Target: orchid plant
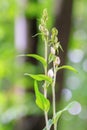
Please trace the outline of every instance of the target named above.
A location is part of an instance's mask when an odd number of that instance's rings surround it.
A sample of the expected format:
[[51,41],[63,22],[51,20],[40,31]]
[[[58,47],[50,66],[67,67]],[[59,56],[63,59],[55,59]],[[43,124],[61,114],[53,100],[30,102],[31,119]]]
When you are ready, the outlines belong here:
[[[56,76],[57,72],[61,69],[68,69],[72,71],[77,72],[77,70],[70,66],[64,65],[65,66],[60,66],[60,62],[61,62],[59,55],[59,49],[63,51],[62,47],[59,41],[58,40],[58,31],[54,26],[51,31],[50,33],[47,27],[48,16],[47,9],[44,9],[43,12],[42,16],[40,20],[39,29],[40,33],[39,33],[34,36],[39,35],[40,35],[44,44],[44,57],[40,56],[41,55],[31,54],[26,54],[26,56],[35,58],[37,60],[42,63],[44,70],[44,74],[37,74],[37,75],[26,73],[24,74],[34,79],[34,86],[36,99],[36,103],[39,108],[43,111],[44,111],[45,120],[46,126],[42,129],[45,130],[50,130],[53,124],[54,130],[57,130],[57,124],[58,120],[62,113],[70,108],[71,108],[74,103],[74,101],[72,102],[67,106],[61,110],[57,112],[56,109],[55,89],[56,80]],[[50,102],[48,98],[48,87],[51,86],[52,88],[52,101],[53,115],[51,119],[48,118],[48,114],[50,107]],[[42,84],[43,92],[43,93],[39,91],[38,82],[42,82],[43,80],[43,86]],[[52,66],[49,70],[48,67],[51,62]],[[48,55],[48,49],[50,49],[50,53]],[[23,56],[22,54],[21,56]]]

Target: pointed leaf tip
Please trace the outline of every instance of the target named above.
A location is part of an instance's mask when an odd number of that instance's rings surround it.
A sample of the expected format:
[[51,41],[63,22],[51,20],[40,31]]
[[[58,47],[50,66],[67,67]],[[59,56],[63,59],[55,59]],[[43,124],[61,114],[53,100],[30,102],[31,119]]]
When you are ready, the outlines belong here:
[[73,107],[76,103],[76,101],[73,101],[67,105],[64,109],[65,110],[63,111],[68,110]]
[[32,78],[38,81],[42,81],[45,80],[51,83],[52,82],[52,78],[43,74],[39,74],[35,75],[36,74],[31,74],[25,73],[24,75],[30,76]]
[[58,70],[63,69],[67,69],[72,71],[76,73],[78,73],[78,72],[74,67],[67,65],[62,65],[64,66],[60,66],[58,69]]
[[75,105],[76,101],[72,101],[74,102],[69,103],[65,108],[57,112],[54,118],[53,117],[53,122],[54,124],[57,123],[57,122],[64,111],[66,111],[73,107]]
[[34,58],[39,61],[45,66],[47,66],[47,62],[46,61],[43,57],[36,54],[22,54],[18,56],[26,56]]

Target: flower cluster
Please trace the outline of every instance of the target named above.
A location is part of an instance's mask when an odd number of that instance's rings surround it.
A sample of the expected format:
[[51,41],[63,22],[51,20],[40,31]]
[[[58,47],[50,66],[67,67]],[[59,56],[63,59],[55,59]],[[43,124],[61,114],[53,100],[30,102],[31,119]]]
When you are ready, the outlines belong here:
[[[48,76],[52,78],[53,78],[54,73],[54,69],[57,68],[60,64],[60,59],[58,55],[57,57],[59,50],[59,49],[61,46],[58,40],[58,35],[57,37],[58,33],[58,30],[56,28],[52,28],[51,35],[51,37],[49,41],[50,41],[50,50],[49,59],[49,63],[53,62],[53,69],[50,69],[48,72]],[[54,67],[55,67],[56,68],[54,68]]]
[[39,30],[40,30],[43,36],[43,37],[47,39],[49,35],[49,32],[46,26],[48,18],[48,14],[46,9],[44,9],[43,14],[41,20],[41,22],[39,26]]
[[60,46],[60,43],[58,41],[58,35],[57,37],[58,33],[58,30],[56,28],[52,28],[51,37],[50,43],[58,54],[58,50]]
[[[50,52],[49,59],[49,63],[52,62],[57,66],[59,66],[60,62],[60,58],[57,56],[59,51],[59,47],[61,47],[61,46],[58,40],[58,35],[57,37],[58,33],[58,30],[56,28],[52,28],[50,42]],[[57,55],[56,56],[56,54],[57,54]]]

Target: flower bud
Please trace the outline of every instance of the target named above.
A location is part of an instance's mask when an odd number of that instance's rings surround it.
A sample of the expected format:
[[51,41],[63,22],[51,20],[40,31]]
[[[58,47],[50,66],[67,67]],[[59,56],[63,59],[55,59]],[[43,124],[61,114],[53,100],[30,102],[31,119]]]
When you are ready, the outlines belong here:
[[58,31],[55,27],[53,28],[52,29],[52,34],[56,36],[58,35]]
[[49,32],[45,27],[44,32],[44,34],[47,36],[49,36]]
[[54,63],[55,65],[59,65],[60,63],[60,58],[58,57],[56,57]]
[[55,50],[52,46],[51,49],[51,53],[55,55]]
[[39,30],[42,31],[43,29],[43,27],[40,23],[39,28]]
[[58,41],[55,45],[55,47],[57,50],[59,46],[59,42]]
[[48,20],[48,16],[47,9],[44,9],[43,12],[43,17],[44,21],[47,21]]
[[44,25],[45,23],[43,19],[41,17],[41,24]]
[[54,70],[50,69],[48,71],[48,76],[52,78],[54,75],[53,71]]

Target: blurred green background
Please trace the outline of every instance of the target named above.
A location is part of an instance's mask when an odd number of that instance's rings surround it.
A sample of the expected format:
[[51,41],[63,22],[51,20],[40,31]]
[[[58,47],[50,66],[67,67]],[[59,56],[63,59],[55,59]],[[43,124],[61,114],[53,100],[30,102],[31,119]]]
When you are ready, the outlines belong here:
[[75,117],[71,111],[71,113],[65,112],[61,117],[58,124],[58,130],[87,130],[87,44],[87,24],[86,26],[87,20],[87,0],[45,0],[0,0],[0,130],[41,130],[44,125],[44,121],[43,112],[37,107],[35,103],[35,99],[33,87],[33,80],[29,78],[24,76],[24,73],[28,72],[33,74],[38,73],[44,72],[42,66],[33,59],[28,59],[25,57],[18,57],[19,54],[30,53],[37,53],[43,56],[43,45],[41,39],[38,37],[32,38],[32,36],[38,32],[38,26],[43,9],[47,8],[49,16],[48,28],[50,29],[55,26],[56,26],[59,31],[59,40],[63,47],[64,52],[60,55],[62,64],[66,64],[71,65],[77,69],[79,73],[75,74],[69,71],[64,71],[59,73],[59,77],[57,77],[57,81],[60,86],[56,85],[58,93],[56,93],[57,99],[57,110],[59,110],[75,99],[78,103],[74,110]]

